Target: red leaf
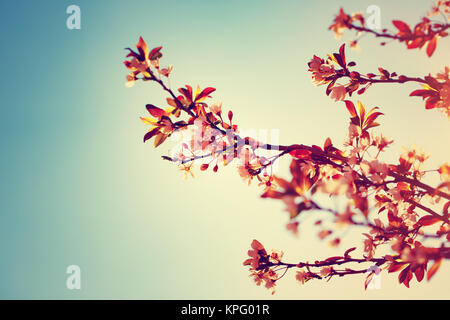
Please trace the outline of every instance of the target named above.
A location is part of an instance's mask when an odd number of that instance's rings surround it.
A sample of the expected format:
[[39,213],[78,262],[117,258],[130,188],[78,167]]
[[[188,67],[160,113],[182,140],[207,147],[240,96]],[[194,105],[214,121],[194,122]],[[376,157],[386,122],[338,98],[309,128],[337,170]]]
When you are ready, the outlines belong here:
[[164,115],[166,114],[164,110],[151,104],[147,104],[146,107],[146,108],[151,115],[156,118],[160,118]]
[[179,91],[181,93],[185,96],[185,98],[189,100],[190,101],[192,101],[192,87],[188,85],[186,85],[186,88],[180,88]]
[[406,278],[403,283],[407,288],[409,288],[409,284],[413,276],[413,275],[412,271],[409,271],[406,276]]
[[430,92],[430,90],[426,90],[421,89],[417,90],[416,90],[410,93],[410,96],[423,96],[421,97],[427,96]]
[[368,87],[364,87],[360,89],[357,91],[357,94],[361,95],[362,94],[366,91]]
[[365,122],[365,126],[367,126],[373,123],[377,118],[378,117],[381,115],[383,115],[383,113],[379,112],[375,112],[371,114],[366,118]]
[[431,215],[427,215],[420,218],[416,225],[427,226],[432,225],[441,221],[443,221],[442,220],[438,218]]
[[339,51],[343,64],[342,68],[343,67],[345,67],[346,63],[345,48],[345,43],[340,47]]
[[195,101],[199,100],[204,97],[208,96],[208,95],[216,90],[217,89],[210,87],[208,87],[204,89],[195,99]]
[[160,47],[157,47],[151,50],[148,56],[148,57],[150,60],[154,60],[161,57],[163,55],[160,52],[160,51],[162,48],[162,46],[158,46]]
[[345,65],[340,54],[336,53],[333,54],[333,55],[338,64],[343,68],[345,68]]
[[154,136],[159,133],[159,128],[157,128],[159,127],[155,128],[146,133],[143,139],[144,143],[145,142],[150,139]]
[[140,37],[138,42],[137,46],[136,46],[140,54],[139,60],[144,60],[145,58],[145,56],[148,52],[148,48],[146,42],[142,39],[144,38]]
[[166,140],[168,136],[162,133],[160,133],[155,136],[154,145],[155,149],[156,148],[160,145]]
[[207,170],[209,166],[209,164],[203,164],[200,166],[200,170],[203,171]]
[[330,257],[324,260],[326,262],[330,262],[332,263],[342,259],[344,258],[341,256],[332,256],[334,257]]
[[437,42],[437,38],[436,36],[430,41],[429,42],[427,46],[426,52],[429,58],[430,57],[433,55],[433,54],[436,48]]
[[398,279],[399,283],[403,283],[406,278],[406,276],[410,269],[410,266],[409,266],[403,270],[401,271],[398,277]]
[[423,280],[424,276],[424,267],[422,266],[420,266],[415,269],[414,273],[418,282],[421,282]]
[[409,25],[402,21],[398,20],[393,20],[392,22],[397,29],[402,32],[407,33],[411,33],[411,29],[410,29]]
[[429,270],[428,269],[427,276],[427,280],[429,281],[437,271],[441,265],[442,259],[441,257],[440,259],[435,261],[435,262]]
[[406,266],[406,263],[394,263],[389,266],[388,273],[396,272],[400,270]]
[[399,283],[403,283],[405,286],[409,288],[409,281],[411,280],[412,276],[411,270],[411,265],[410,265],[404,269],[400,273],[398,279],[399,279]]
[[349,112],[352,118],[356,117],[358,116],[356,110],[356,109],[352,101],[348,100],[344,100],[344,101]]

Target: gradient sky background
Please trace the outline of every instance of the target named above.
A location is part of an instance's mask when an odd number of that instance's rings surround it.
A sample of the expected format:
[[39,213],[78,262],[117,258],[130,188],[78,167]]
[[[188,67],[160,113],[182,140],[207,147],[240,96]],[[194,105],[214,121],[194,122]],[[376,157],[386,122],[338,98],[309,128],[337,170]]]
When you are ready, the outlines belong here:
[[[162,104],[166,96],[153,85],[140,83],[130,89],[125,87],[124,47],[134,47],[141,35],[151,47],[163,45],[163,65],[174,64],[172,87],[180,87],[186,84],[217,87],[213,98],[234,111],[236,121],[242,128],[280,129],[280,143],[322,144],[327,137],[332,137],[335,145],[341,145],[347,132],[348,116],[342,103],[335,103],[324,94],[325,88],[312,86],[306,64],[315,53],[321,56],[336,51],[342,42],[326,30],[341,5],[349,12],[364,11],[371,3],[380,6],[383,27],[389,27],[394,16],[412,24],[429,9],[432,1],[270,1],[266,0],[244,1],[19,1],[0,3],[2,51],[2,90],[0,238],[0,298],[233,299],[273,298],[268,291],[254,285],[242,263],[252,239],[257,238],[267,247],[285,250],[288,261],[311,260],[338,254],[355,243],[362,244],[360,232],[347,232],[340,249],[334,250],[317,241],[311,219],[302,225],[298,240],[284,230],[287,217],[280,202],[259,199],[260,191],[243,183],[232,167],[215,174],[198,173],[196,179],[183,181],[177,168],[159,158],[171,148],[166,144],[155,150],[141,141],[146,128],[137,118],[145,114],[145,103]],[[383,134],[396,139],[386,158],[397,157],[402,147],[417,143],[433,155],[428,165],[433,168],[448,160],[449,122],[438,111],[425,111],[422,100],[407,96],[417,85],[373,86],[361,99],[367,106],[379,106],[386,115],[381,120]],[[409,290],[397,284],[396,275],[383,274],[381,290],[363,291],[363,276],[335,279],[328,283],[315,281],[301,287],[293,279],[293,272],[279,283],[275,298],[292,299],[330,298],[395,298],[449,298],[450,267],[445,263],[432,282],[419,285],[413,280]],[[349,58],[358,62],[358,70],[365,72],[376,71],[378,66],[412,76],[441,72],[448,63],[449,39],[442,39],[432,60],[422,51],[406,51],[403,45],[394,43],[382,48],[373,37],[367,36],[360,43],[362,51],[348,51]],[[83,289],[70,291],[65,286],[67,265],[80,265]],[[67,30],[66,25],[66,7],[71,4],[80,5],[82,18],[81,30]],[[283,159],[280,166],[288,166],[288,159]]]

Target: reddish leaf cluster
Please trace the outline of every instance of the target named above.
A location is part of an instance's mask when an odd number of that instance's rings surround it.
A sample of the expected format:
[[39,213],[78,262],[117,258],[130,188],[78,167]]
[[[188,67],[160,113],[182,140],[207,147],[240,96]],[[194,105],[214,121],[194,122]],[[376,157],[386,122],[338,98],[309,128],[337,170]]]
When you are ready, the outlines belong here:
[[[378,266],[386,265],[389,272],[404,270],[400,277],[400,282],[408,286],[411,279],[408,272],[415,273],[418,281],[422,280],[421,274],[426,270],[428,261],[436,261],[449,255],[449,248],[424,247],[417,239],[430,237],[446,241],[450,240],[450,230],[448,219],[449,194],[438,191],[443,187],[448,188],[449,179],[443,177],[444,182],[437,190],[422,184],[419,180],[426,174],[422,167],[429,155],[416,148],[408,149],[399,159],[399,164],[384,164],[378,156],[392,141],[381,136],[376,136],[369,133],[370,129],[378,125],[375,120],[383,114],[374,108],[368,113],[363,104],[358,101],[358,108],[350,101],[344,101],[350,114],[349,137],[347,143],[347,150],[340,150],[333,146],[330,139],[325,142],[324,149],[313,145],[310,150],[298,149],[289,152],[294,158],[291,165],[292,180],[288,181],[278,177],[273,178],[281,188],[267,191],[261,197],[283,200],[289,215],[288,229],[297,234],[301,216],[308,211],[320,210],[328,212],[334,216],[334,222],[341,225],[366,227],[371,231],[364,234],[364,261],[376,262]],[[319,191],[334,196],[345,196],[349,201],[343,210],[338,210],[321,207],[313,199],[314,194]],[[314,223],[322,228],[318,233],[319,239],[326,239],[334,233],[331,227],[324,226],[322,219]],[[442,213],[438,213],[421,203],[430,198],[437,200],[442,206]],[[395,254],[374,258],[378,247],[390,245]],[[440,227],[432,234],[424,234],[422,229],[440,223]],[[370,219],[369,210],[373,206],[378,209],[378,217]],[[341,239],[337,235],[328,243],[333,246],[339,245]],[[370,149],[375,149],[375,159],[369,160]],[[311,271],[308,271],[306,278],[312,280]],[[440,171],[447,172],[447,164]],[[349,268],[344,272],[356,271]],[[422,216],[420,211],[428,214]]]
[[[341,8],[338,14],[329,28],[335,33],[336,37],[341,37],[345,29],[353,30],[357,32],[357,38],[350,42],[352,47],[357,47],[358,39],[361,35],[367,33],[372,34],[379,38],[398,41],[406,44],[407,49],[421,49],[426,46],[426,52],[429,57],[433,55],[439,38],[447,37],[450,26],[447,22],[450,10],[450,1],[437,1],[432,8],[431,12],[412,28],[406,22],[399,20],[393,20],[392,23],[397,30],[390,32],[386,29],[383,29],[379,32],[366,26],[364,16],[360,13],[348,14]],[[431,16],[440,15],[444,17],[445,22],[438,22],[431,20]],[[381,42],[381,45],[385,45],[387,42]]]
[[[409,96],[420,96],[426,99],[426,109],[431,109],[435,108],[441,111],[450,118],[450,91],[449,68],[445,67],[444,73],[439,73],[434,77],[429,75],[422,78],[399,75],[395,72],[391,72],[379,66],[377,74],[373,73],[361,74],[360,72],[351,70],[357,64],[353,61],[346,63],[345,44],[340,47],[339,53],[330,54],[326,60],[314,55],[308,64],[308,70],[312,75],[312,81],[316,86],[327,85],[326,94],[337,101],[341,101],[356,92],[359,96],[365,93],[368,88],[374,84],[387,83],[396,83],[401,84],[409,82],[413,82],[420,83],[424,89],[413,91]],[[342,85],[337,81],[349,81]]]
[[413,91],[409,96],[417,96],[422,97],[425,101],[425,105],[426,109],[432,109],[436,108],[440,110],[446,114],[450,119],[450,89],[449,68],[445,66],[445,70],[443,73],[439,73],[436,77],[427,76],[424,78],[425,82],[423,85],[423,89]]
[[444,37],[448,36],[448,32],[444,31],[448,28],[445,24],[432,23],[430,19],[424,17],[421,22],[420,22],[412,29],[404,22],[400,20],[391,21],[398,30],[396,34],[399,42],[405,42],[408,49],[414,49],[418,48],[420,49],[426,46],[426,52],[429,57],[432,56],[436,48],[439,37]]

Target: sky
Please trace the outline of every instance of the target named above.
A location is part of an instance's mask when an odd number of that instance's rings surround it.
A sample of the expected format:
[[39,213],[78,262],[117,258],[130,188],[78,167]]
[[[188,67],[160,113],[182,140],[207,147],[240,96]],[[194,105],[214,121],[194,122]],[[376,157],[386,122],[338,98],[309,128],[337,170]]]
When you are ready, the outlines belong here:
[[[225,110],[234,110],[234,120],[242,129],[279,130],[280,143],[322,144],[328,136],[339,147],[347,134],[348,116],[344,107],[325,96],[323,87],[313,87],[306,65],[314,54],[321,56],[337,51],[343,40],[337,40],[327,28],[341,5],[348,12],[364,12],[370,4],[380,6],[382,27],[391,28],[390,20],[397,18],[412,24],[428,10],[432,1],[296,1],[292,0],[206,1],[29,1],[20,0],[0,3],[0,35],[3,41],[1,92],[2,99],[0,225],[0,298],[7,299],[367,299],[449,298],[450,268],[446,262],[430,283],[411,283],[411,290],[397,284],[396,275],[383,274],[381,290],[363,291],[364,276],[332,280],[328,283],[317,281],[300,286],[291,272],[279,283],[276,295],[253,284],[242,264],[252,240],[256,238],[267,247],[285,250],[286,259],[305,260],[334,255],[356,243],[362,245],[361,233],[353,231],[345,232],[341,249],[332,249],[317,239],[312,217],[302,225],[298,239],[285,231],[287,216],[281,203],[260,199],[257,186],[248,187],[231,166],[216,174],[197,172],[195,179],[183,180],[178,168],[159,158],[171,149],[164,144],[156,150],[141,141],[147,129],[138,118],[146,115],[145,104],[163,105],[166,95],[150,83],[139,83],[131,88],[125,87],[124,48],[135,46],[139,37],[144,37],[150,47],[163,46],[162,64],[175,66],[170,84],[176,89],[186,84],[216,87],[213,101],[221,101]],[[439,112],[425,111],[423,101],[408,96],[416,85],[373,87],[360,98],[368,107],[379,106],[385,114],[379,130],[396,141],[386,156],[395,159],[404,147],[415,143],[431,153],[430,167],[436,167],[447,160],[450,134],[447,120]],[[443,38],[431,60],[421,51],[407,51],[401,44],[393,43],[381,48],[378,40],[368,36],[360,41],[361,52],[347,51],[362,72],[375,72],[379,66],[412,76],[441,72],[448,63],[449,41]],[[68,30],[66,8],[73,3],[81,8],[81,30]],[[66,268],[77,264],[81,271],[81,290],[68,290]],[[281,159],[280,167],[288,167],[288,159]]]

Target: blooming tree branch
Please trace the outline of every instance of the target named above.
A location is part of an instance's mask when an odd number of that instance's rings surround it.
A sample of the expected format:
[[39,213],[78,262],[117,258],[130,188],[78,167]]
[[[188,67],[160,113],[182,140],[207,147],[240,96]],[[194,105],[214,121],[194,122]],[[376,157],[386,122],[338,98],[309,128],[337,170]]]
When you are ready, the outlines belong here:
[[[330,54],[327,59],[323,59],[315,55],[308,64],[314,84],[318,86],[327,85],[326,94],[336,101],[341,101],[356,92],[358,95],[362,95],[370,87],[374,84],[402,84],[410,82],[414,82],[422,85],[423,89],[419,89],[411,92],[410,96],[418,96],[426,99],[425,108],[430,110],[435,108],[450,117],[450,89],[449,68],[445,67],[444,72],[438,74],[434,77],[430,75],[423,77],[411,77],[404,75],[399,75],[395,72],[390,72],[383,68],[379,67],[377,73],[373,73],[361,74],[360,72],[351,70],[352,67],[356,66],[356,62],[353,61],[346,63],[345,44],[340,47],[339,53]],[[345,84],[338,83],[345,80]]]
[[[397,30],[393,32],[384,29],[380,32],[366,26],[366,22],[364,16],[360,13],[348,14],[341,8],[329,29],[332,30],[337,38],[342,37],[343,33],[346,29],[356,31],[357,38],[350,42],[352,47],[357,47],[358,38],[364,34],[371,34],[378,38],[383,38],[388,40],[402,42],[406,44],[407,49],[421,49],[426,46],[426,52],[429,57],[433,55],[439,38],[448,37],[447,31],[450,27],[448,21],[450,17],[450,1],[444,0],[438,0],[428,13],[427,17],[423,17],[421,21],[412,28],[406,23],[400,20],[391,21]],[[433,21],[432,18],[436,16],[442,17],[443,21]],[[381,45],[385,46],[386,42],[381,42]]]
[[[347,249],[343,255],[313,261],[285,262],[281,250],[268,252],[259,241],[253,240],[245,265],[250,268],[250,275],[258,285],[263,284],[273,292],[277,282],[292,269],[296,270],[296,279],[301,285],[309,281],[366,273],[368,269],[354,266],[377,266],[376,270],[368,273],[364,284],[366,288],[377,271],[399,272],[399,282],[408,287],[414,275],[419,283],[426,274],[429,281],[444,259],[450,259],[450,213],[450,162],[445,163],[437,168],[426,168],[426,161],[431,156],[416,146],[405,149],[394,163],[387,163],[382,156],[394,141],[373,131],[384,114],[376,107],[369,109],[360,101],[344,100],[355,91],[361,95],[371,84],[416,82],[424,86],[424,90],[416,90],[411,95],[426,98],[426,109],[438,108],[449,114],[449,70],[435,77],[427,76],[423,78],[400,76],[380,68],[378,74],[362,74],[350,70],[356,63],[346,61],[344,46],[325,60],[315,56],[308,64],[315,84],[327,84],[327,94],[342,102],[349,114],[347,138],[340,147],[333,144],[330,138],[325,139],[323,146],[299,144],[285,145],[270,144],[242,134],[231,110],[225,113],[221,103],[210,103],[211,94],[217,89],[210,87],[202,89],[188,85],[174,91],[166,83],[174,67],[160,67],[161,46],[150,50],[144,40],[140,38],[135,50],[128,48],[127,59],[124,63],[129,72],[126,86],[131,86],[137,81],[156,83],[167,95],[167,107],[163,108],[150,104],[145,105],[150,116],[141,117],[142,122],[150,127],[143,140],[148,143],[152,138],[154,147],[158,147],[170,137],[178,136],[179,140],[170,153],[162,158],[177,165],[185,177],[192,176],[195,165],[199,165],[200,170],[218,172],[219,168],[235,162],[239,174],[249,185],[256,180],[261,190],[262,198],[282,201],[288,216],[286,229],[297,236],[303,216],[311,212],[321,212],[329,214],[331,218],[325,220],[317,219],[314,224],[318,229],[317,237],[335,247],[341,245],[341,238],[330,224],[363,229],[361,253],[355,258],[351,256],[359,245]],[[340,18],[336,18],[333,29],[336,33],[344,27],[351,29],[355,20],[364,23],[361,19],[345,15],[341,9]],[[277,176],[273,165],[282,157],[290,158],[290,177]],[[341,205],[331,209],[317,202],[318,193],[339,199]],[[438,31],[437,27],[432,27],[422,38]],[[337,80],[349,80],[347,85],[337,85]],[[434,186],[427,181],[442,180]],[[397,34],[391,37],[406,41]],[[382,254],[380,248],[391,253]],[[425,245],[428,240],[434,243]],[[420,33],[415,33],[416,40]]]

